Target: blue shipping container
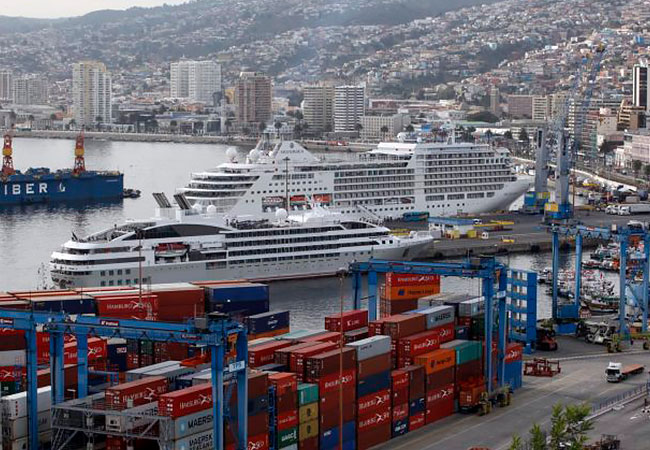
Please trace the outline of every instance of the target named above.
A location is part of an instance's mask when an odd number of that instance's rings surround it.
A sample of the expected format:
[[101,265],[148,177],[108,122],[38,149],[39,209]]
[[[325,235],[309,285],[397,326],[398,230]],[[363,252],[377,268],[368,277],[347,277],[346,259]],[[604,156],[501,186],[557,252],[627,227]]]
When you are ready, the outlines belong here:
[[469,338],[470,332],[470,328],[466,326],[458,326],[456,327],[455,328],[455,335],[456,339],[468,340]]
[[505,364],[504,375],[504,382],[510,385],[513,390],[519,389],[522,385],[522,377],[523,361],[520,360]]
[[122,343],[118,342],[116,343],[109,340],[107,344],[107,361],[109,365],[109,370],[113,370],[117,368],[118,372],[123,372],[127,371],[127,357],[128,351],[126,342]]
[[413,416],[418,413],[425,412],[426,408],[426,399],[427,398],[423,397],[415,400],[410,401],[409,404],[409,416]]
[[391,380],[390,370],[373,375],[369,376],[363,379],[358,380],[357,387],[357,395],[359,398],[382,390],[390,388]]
[[32,306],[35,311],[64,312],[71,314],[96,314],[96,308],[94,298],[87,296],[71,296],[69,297],[61,297],[43,300],[32,301]]
[[264,300],[246,301],[235,301],[213,302],[208,302],[208,312],[219,312],[224,313],[243,312],[243,315],[255,315],[269,311],[269,299]]
[[406,434],[408,431],[409,418],[406,418],[392,423],[392,438]]
[[269,293],[268,286],[264,284],[245,283],[243,284],[227,285],[207,286],[205,287],[206,299],[210,302],[216,302],[220,303],[226,301],[250,301],[269,300]]
[[289,311],[272,311],[265,313],[259,314],[247,317],[245,321],[249,333],[254,334],[262,333],[282,329],[289,327],[290,319]]
[[[339,430],[337,426],[333,428],[325,431],[320,434],[320,450],[326,450],[337,449],[339,446]],[[344,424],[343,425],[343,449],[355,450],[356,446],[355,438],[356,434],[356,424],[353,420]]]

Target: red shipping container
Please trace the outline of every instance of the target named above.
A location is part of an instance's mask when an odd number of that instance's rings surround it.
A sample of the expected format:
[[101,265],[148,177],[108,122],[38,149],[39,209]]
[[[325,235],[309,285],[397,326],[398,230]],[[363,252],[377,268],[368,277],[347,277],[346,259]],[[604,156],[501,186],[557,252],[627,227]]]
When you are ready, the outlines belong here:
[[137,406],[152,402],[157,400],[161,394],[165,394],[168,389],[168,382],[165,377],[155,376],[153,377],[148,377],[131,382],[121,384],[107,388],[105,392],[105,402],[108,407],[114,409],[124,409],[131,406]]
[[357,437],[357,450],[365,450],[390,440],[392,435],[392,427],[390,422],[388,422],[363,431],[359,431]]
[[453,384],[455,381],[455,367],[450,367],[426,376],[426,388],[427,392],[441,388],[449,384]]
[[[248,441],[247,450],[268,450],[269,446],[269,437],[268,433],[265,433],[254,436],[249,436]],[[236,450],[235,443],[231,443],[225,446],[226,450]]]
[[411,432],[424,426],[425,422],[425,412],[420,412],[422,413],[419,413],[409,417],[409,432]]
[[390,389],[386,389],[365,396],[358,399],[357,404],[357,411],[359,416],[383,410],[386,407],[390,408],[391,400],[391,393]]
[[299,441],[299,449],[302,450],[319,450],[319,436],[315,436],[310,438],[304,439]]
[[[88,338],[88,347],[87,358],[89,362],[99,359],[105,359],[107,356],[107,341],[100,338]],[[64,337],[64,343],[66,338],[68,342],[64,344],[64,364],[77,364],[77,345],[76,340],[73,340]],[[49,363],[50,356],[49,337],[47,339],[42,338],[41,344],[42,346],[37,359],[44,364]]]
[[409,404],[407,403],[403,403],[392,407],[392,417],[391,419],[393,422],[401,420],[408,417],[409,413]]
[[435,329],[429,330],[399,339],[398,344],[398,353],[400,357],[404,356],[413,357],[438,349],[440,345],[439,332]]
[[339,332],[332,332],[326,331],[315,335],[300,339],[300,341],[305,343],[310,342],[330,342],[339,343],[341,335]]
[[439,275],[409,274],[390,273],[385,274],[385,283],[387,288],[410,286],[416,286],[439,285],[441,279]]
[[291,353],[289,359],[289,367],[290,371],[297,373],[299,381],[302,381],[305,370],[305,360],[309,357],[316,355],[338,348],[338,344],[330,342],[316,342],[316,345],[297,350]]
[[400,389],[392,391],[392,404],[394,405],[398,405],[409,402],[409,390],[408,386],[407,386]]
[[361,379],[385,371],[390,370],[391,366],[391,357],[389,353],[386,353],[362,361],[358,361],[358,369],[357,376]]
[[269,383],[275,387],[276,396],[281,396],[289,392],[296,392],[298,383],[296,374],[292,373],[284,372],[279,373],[275,373],[268,376]]
[[345,312],[342,314],[337,314],[325,317],[325,330],[332,331],[341,332],[341,323],[344,332],[362,328],[368,326],[368,310],[353,310]]
[[[319,415],[319,427],[321,432],[339,426],[340,422],[340,408],[333,408],[327,411],[321,411]],[[354,402],[354,397],[352,397],[348,403],[348,399],[344,399],[343,410],[343,422],[345,423],[356,420],[356,406]]]
[[356,372],[353,368],[348,370],[344,370],[342,378],[340,378],[339,373],[328,375],[316,380],[310,381],[308,382],[318,382],[319,386],[319,395],[333,391],[339,389],[339,385],[342,384],[344,389],[350,386],[354,386],[356,383]]
[[106,441],[105,450],[126,450],[127,446],[126,441],[122,437],[116,436],[110,436],[110,435],[106,437]]
[[298,402],[298,391],[292,391],[276,397],[276,407],[278,412],[283,412],[290,411],[297,408]]
[[279,349],[275,351],[274,359],[274,363],[284,365],[288,367],[290,362],[290,356],[291,352],[304,348],[310,347],[318,344],[318,342],[301,342],[296,344],[295,344]]
[[2,366],[0,369],[0,382],[11,382],[20,381],[26,374],[26,366]]
[[409,386],[409,376],[408,372],[401,370],[395,370],[391,372],[391,377],[392,381],[391,385],[393,390],[398,390]]
[[333,373],[338,373],[341,367],[341,358],[343,363],[342,370],[356,369],[356,349],[348,347],[327,351],[323,353],[309,357],[305,363],[305,378],[308,380],[314,380]]
[[293,410],[282,413],[277,414],[277,429],[280,431],[295,427],[298,425],[298,409]]
[[409,314],[407,315],[396,315],[385,318],[383,326],[383,334],[390,336],[393,339],[398,339],[418,333],[426,330],[426,319],[424,315],[418,314]]
[[345,344],[358,341],[369,337],[368,328],[364,327],[359,329],[347,332],[344,335],[344,340]]
[[508,343],[506,348],[505,363],[508,364],[513,362],[523,360],[523,345],[516,343]]
[[156,295],[146,294],[141,295],[137,294],[125,296],[117,296],[95,297],[96,301],[97,309],[99,315],[112,317],[114,315],[121,317],[128,317],[135,314],[146,313],[157,313],[158,309],[158,299]]
[[376,412],[364,415],[359,414],[359,417],[357,421],[357,430],[360,432],[378,427],[378,426],[386,424],[390,424],[390,404],[385,404],[380,408],[378,408]]
[[448,324],[442,325],[434,328],[431,330],[436,330],[438,333],[438,339],[441,345],[442,344],[449,342],[455,339],[455,326],[452,322]]
[[386,318],[382,318],[374,321],[370,321],[368,325],[369,331],[369,337],[377,335],[381,335],[384,334],[383,331],[383,326],[385,319]]
[[[323,393],[319,393],[320,400],[319,407],[319,413],[322,415],[327,412],[335,411],[339,410],[340,400],[340,393],[338,389]],[[356,394],[356,385],[354,386],[344,386],[342,394],[344,407],[344,411],[350,404],[353,410],[354,410]]]
[[415,365],[413,366],[409,366],[401,369],[408,373],[409,379],[409,400],[414,400],[425,396],[425,379],[424,368],[421,366]]
[[212,407],[212,384],[201,384],[199,385],[161,395],[158,400],[158,411],[160,415],[168,416],[174,418],[185,416]]
[[[74,365],[64,365],[64,387],[77,389],[78,371],[78,366],[73,364]],[[38,388],[49,386],[51,385],[51,377],[50,368],[37,370]]]
[[470,327],[471,325],[471,321],[472,317],[457,317],[457,325],[459,326],[466,327]]
[[24,331],[18,330],[14,330],[6,328],[0,328],[0,351],[22,350],[26,348],[26,344]]
[[280,349],[288,347],[292,345],[291,341],[277,340],[278,341],[273,341],[252,347],[249,347],[248,352],[248,363],[250,367],[257,367],[273,363],[274,362],[275,352]]
[[427,392],[426,405],[427,410],[426,413],[426,423],[428,424],[453,414],[454,410],[454,384],[450,384],[433,391]]

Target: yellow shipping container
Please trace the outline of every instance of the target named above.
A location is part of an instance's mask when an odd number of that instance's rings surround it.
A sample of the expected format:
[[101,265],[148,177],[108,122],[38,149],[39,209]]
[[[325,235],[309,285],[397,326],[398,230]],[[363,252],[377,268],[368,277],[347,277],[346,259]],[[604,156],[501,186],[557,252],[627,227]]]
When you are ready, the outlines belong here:
[[477,233],[476,230],[469,230],[467,233],[467,237],[470,238],[475,238],[477,237]]
[[299,409],[299,423],[304,423],[308,422],[312,420],[318,419],[318,402],[301,406]]
[[318,420],[316,419],[299,425],[299,431],[298,433],[300,441],[310,438],[314,437],[319,436],[319,429]]

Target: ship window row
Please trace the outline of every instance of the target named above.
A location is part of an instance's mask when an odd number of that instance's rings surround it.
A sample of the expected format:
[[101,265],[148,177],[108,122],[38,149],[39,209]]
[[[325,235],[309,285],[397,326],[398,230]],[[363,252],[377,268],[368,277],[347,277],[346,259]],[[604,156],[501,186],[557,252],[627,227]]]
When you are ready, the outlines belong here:
[[467,196],[468,199],[472,199],[483,198],[485,197],[485,193],[483,192],[479,192],[477,193],[468,193]]
[[233,239],[258,237],[290,235],[314,233],[326,233],[332,231],[340,231],[344,229],[342,225],[337,225],[337,226],[306,228],[289,228],[283,229],[281,228],[269,230],[265,230],[246,232],[240,232],[228,233],[228,237]]
[[192,180],[200,180],[222,182],[253,182],[255,181],[260,177],[256,176],[231,176],[215,175],[211,174],[207,175],[197,174],[192,174]]
[[393,176],[371,177],[342,178],[336,179],[334,181],[335,184],[342,184],[346,185],[350,183],[369,183],[390,182],[412,180],[416,177],[413,175],[403,175],[401,176]]
[[242,197],[245,191],[229,191],[227,192],[210,190],[208,191],[195,191],[189,190],[184,192],[186,196],[191,197],[199,197],[203,198],[210,197],[226,198],[227,197],[238,198]]
[[[446,193],[461,192],[465,192],[468,190],[463,187],[447,187],[445,188],[439,188],[425,189],[425,194]],[[486,190],[495,190],[495,191],[503,189],[503,185],[484,185],[481,190],[485,191]]]
[[446,161],[432,162],[428,163],[423,167],[429,168],[434,167],[457,166],[463,166],[470,165],[479,166],[483,166],[508,167],[503,161],[483,160],[478,160],[474,161],[468,160],[452,160],[450,161]]
[[465,195],[463,194],[451,194],[447,196],[448,200],[460,200],[465,198]]
[[390,189],[409,188],[413,188],[413,182],[404,182],[402,183],[396,182],[394,183],[371,183],[351,185],[339,186],[334,187],[335,192],[348,191],[353,191],[373,189],[384,189],[388,188]]
[[213,226],[193,224],[172,224],[143,230],[141,236],[136,233],[124,239],[125,240],[150,239],[173,238],[196,236],[216,235],[225,230],[224,229]]
[[354,177],[363,176],[390,175],[396,175],[413,174],[415,169],[387,169],[385,170],[374,171],[372,170],[355,171],[341,172],[335,172],[335,178],[347,178]]
[[99,265],[108,264],[112,264],[129,263],[143,261],[146,259],[143,257],[126,257],[124,258],[105,259],[99,260],[83,260],[79,261],[73,260],[69,260],[53,259],[51,263],[73,266]]
[[321,260],[327,258],[336,258],[340,257],[340,252],[335,252],[333,253],[321,254],[299,255],[284,257],[268,256],[263,258],[249,259],[237,261],[232,261],[229,263],[230,267],[240,267],[246,264],[256,264],[274,262],[278,262],[296,260],[307,260],[312,259]]
[[416,159],[443,159],[458,158],[481,157],[494,157],[495,153],[491,150],[487,149],[480,151],[476,151],[476,149],[471,149],[475,151],[460,153],[448,153],[444,152],[436,153],[431,153],[424,155],[418,155]]
[[293,238],[287,239],[262,240],[234,242],[228,244],[228,248],[247,247],[257,247],[264,246],[281,245],[327,241],[337,241],[343,239],[363,238],[383,236],[387,235],[387,232],[370,232],[372,233],[345,235],[328,235],[322,236],[316,239],[313,237]]
[[65,254],[77,255],[100,254],[121,253],[128,252],[132,249],[129,247],[109,247],[105,248],[85,249],[72,248],[68,247],[63,247],[61,252]]
[[[309,179],[313,179],[315,174],[311,173],[294,173],[289,175],[289,179],[298,180]],[[272,179],[275,180],[285,180],[286,178],[285,174],[275,174],[277,175],[273,175]]]
[[199,182],[190,182],[188,186],[189,188],[200,189],[216,189],[233,190],[237,189],[246,190],[250,189],[253,185],[253,183],[245,184],[227,184],[217,183],[207,184]]
[[464,179],[453,178],[445,180],[435,181],[429,181],[425,182],[425,186],[448,185],[467,185],[479,183],[501,182],[505,182],[509,181],[509,178],[501,177],[473,177]]
[[379,191],[361,191],[346,193],[339,193],[335,195],[337,199],[357,198],[370,197],[385,197],[389,196],[410,195],[414,195],[414,189],[401,189],[403,190]]
[[334,250],[349,247],[370,246],[379,245],[379,242],[374,240],[368,240],[366,241],[361,241],[346,243],[329,244],[305,246],[298,246],[290,248],[282,247],[284,248],[274,248],[260,249],[246,250],[230,252],[228,257],[235,257],[252,255],[280,253],[308,251],[329,250]]

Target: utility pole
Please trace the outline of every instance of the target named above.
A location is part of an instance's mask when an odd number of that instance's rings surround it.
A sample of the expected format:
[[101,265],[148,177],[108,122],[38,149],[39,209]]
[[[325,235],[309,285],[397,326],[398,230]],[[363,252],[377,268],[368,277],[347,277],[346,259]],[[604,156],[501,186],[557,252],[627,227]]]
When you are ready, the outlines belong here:
[[289,202],[288,184],[289,174],[288,165],[290,158],[286,156],[283,160],[285,163],[285,208],[288,212],[289,210]]

